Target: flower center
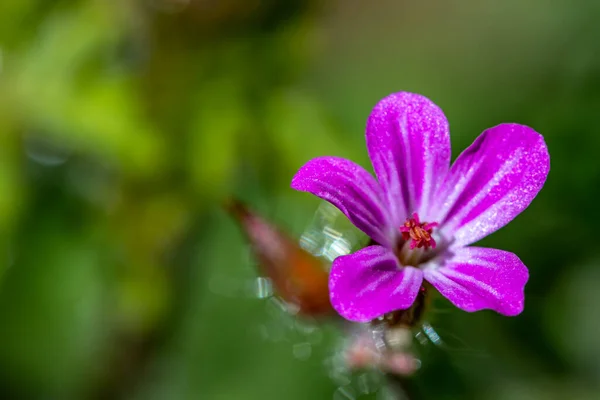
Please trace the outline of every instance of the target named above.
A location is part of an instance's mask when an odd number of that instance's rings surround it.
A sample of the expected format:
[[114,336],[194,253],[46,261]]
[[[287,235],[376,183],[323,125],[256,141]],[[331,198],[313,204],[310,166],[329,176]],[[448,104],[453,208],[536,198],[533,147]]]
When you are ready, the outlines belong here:
[[435,222],[431,223],[421,223],[417,213],[413,213],[413,217],[407,219],[403,226],[399,227],[401,232],[403,240],[408,241],[410,240],[410,249],[412,250],[416,248],[425,248],[427,251],[430,247],[435,250],[436,243],[432,236],[433,228],[439,224]]
[[411,265],[416,266],[426,258],[430,258],[426,254],[428,250],[436,248],[436,242],[432,235],[434,227],[438,226],[438,223],[434,222],[431,223],[421,222],[417,213],[413,213],[412,218],[408,218],[400,228],[402,239],[398,245],[397,249],[397,253],[402,265]]

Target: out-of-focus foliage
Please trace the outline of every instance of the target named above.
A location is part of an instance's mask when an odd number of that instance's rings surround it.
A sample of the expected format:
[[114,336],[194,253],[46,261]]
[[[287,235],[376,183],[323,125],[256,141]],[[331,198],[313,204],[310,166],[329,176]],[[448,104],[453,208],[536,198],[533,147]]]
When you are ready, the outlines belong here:
[[488,312],[469,314],[457,311],[441,300],[430,319],[448,346],[444,349],[424,349],[416,383],[427,399],[594,399],[598,391],[600,343],[598,332],[600,249],[594,239],[600,216],[597,204],[600,170],[596,154],[600,145],[600,48],[599,5],[588,1],[418,2],[386,0],[378,2],[342,1],[337,2],[257,0],[156,0],[86,1],[4,0],[0,2],[0,346],[0,390],[3,398],[130,399],[339,399],[351,388],[357,398],[374,398],[360,374],[350,383],[339,377],[330,362],[341,337],[337,329],[283,317],[275,302],[255,298],[256,271],[240,232],[219,206],[225,198],[236,194],[296,236],[308,225],[319,202],[288,188],[291,175],[309,158],[325,154],[349,157],[369,166],[362,135],[367,115],[377,100],[393,91],[406,90],[425,94],[444,109],[451,124],[454,155],[467,146],[483,129],[507,120],[527,124],[546,135],[553,166],[545,188],[524,215],[482,243],[515,252],[530,268],[526,311],[517,318],[503,318]]

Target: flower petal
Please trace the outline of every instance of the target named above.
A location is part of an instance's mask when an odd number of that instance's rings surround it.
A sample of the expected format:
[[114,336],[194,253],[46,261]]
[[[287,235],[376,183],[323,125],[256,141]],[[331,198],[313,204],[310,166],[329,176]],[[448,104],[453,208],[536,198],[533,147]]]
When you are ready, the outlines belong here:
[[309,192],[331,203],[341,210],[349,219],[356,226],[381,245],[391,247],[395,236],[394,229],[383,199],[383,193],[375,178],[360,166],[346,159],[335,157],[320,157],[310,161],[297,172],[292,181],[291,187],[297,190]]
[[442,232],[454,239],[454,243],[458,245],[470,244],[488,235],[508,223],[527,207],[542,187],[546,179],[550,166],[548,150],[542,136],[527,126],[516,124],[502,124],[484,131],[458,158],[437,194],[439,214],[436,218],[443,226]]
[[424,269],[424,278],[457,307],[463,310],[470,312],[486,309],[491,309],[507,316],[513,316],[522,312],[524,305],[524,288],[529,276],[527,268],[515,254],[497,249],[474,247],[458,248],[451,259],[440,267],[429,267]]
[[366,138],[369,155],[377,176],[393,214],[394,221],[397,226],[403,223],[406,217],[417,211],[423,220],[430,220],[429,210],[437,182],[442,182],[449,168],[451,154],[448,123],[441,109],[427,98],[417,94],[401,92],[386,97],[375,106],[367,121]]
[[416,268],[408,266],[401,268],[396,257],[393,252],[381,246],[369,246],[352,254],[336,258],[331,269],[329,286],[332,305],[341,316],[349,320],[357,322],[368,322],[386,313],[396,310],[409,308],[415,300],[421,285],[423,277],[422,271]]

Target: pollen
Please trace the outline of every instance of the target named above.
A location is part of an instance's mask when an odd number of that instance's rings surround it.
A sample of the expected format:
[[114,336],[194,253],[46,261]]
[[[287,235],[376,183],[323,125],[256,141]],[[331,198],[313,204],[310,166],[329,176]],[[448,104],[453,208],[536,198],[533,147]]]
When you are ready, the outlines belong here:
[[430,223],[420,222],[419,217],[417,213],[413,213],[412,218],[407,218],[406,222],[400,227],[402,238],[406,241],[410,241],[410,249],[421,248],[427,250],[430,248],[435,249],[436,243],[432,236],[433,228],[439,225],[435,222]]

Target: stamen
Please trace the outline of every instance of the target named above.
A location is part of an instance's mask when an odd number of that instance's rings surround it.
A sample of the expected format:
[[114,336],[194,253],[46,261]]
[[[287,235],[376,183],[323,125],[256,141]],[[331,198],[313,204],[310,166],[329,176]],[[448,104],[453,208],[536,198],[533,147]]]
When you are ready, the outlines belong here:
[[423,248],[427,250],[430,248],[435,249],[436,243],[432,236],[432,232],[434,227],[438,226],[438,223],[434,222],[430,223],[421,223],[417,213],[413,213],[412,218],[408,218],[400,229],[402,237],[405,241],[411,240],[410,245],[410,249],[412,250],[416,248]]

